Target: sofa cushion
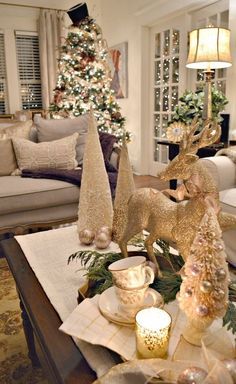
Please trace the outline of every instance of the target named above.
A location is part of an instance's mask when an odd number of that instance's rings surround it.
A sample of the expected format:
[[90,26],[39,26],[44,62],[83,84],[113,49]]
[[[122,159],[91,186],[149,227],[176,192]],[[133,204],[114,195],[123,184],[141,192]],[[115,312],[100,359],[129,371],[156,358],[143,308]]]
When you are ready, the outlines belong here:
[[88,127],[88,115],[86,114],[73,119],[47,119],[39,118],[36,123],[36,126],[38,134],[38,141],[41,142],[57,140],[73,134],[73,133],[78,132],[79,136],[76,148],[76,158],[79,165],[81,165],[83,157],[85,143],[87,135]]
[[236,186],[235,188],[231,188],[226,190],[220,191],[220,201],[222,209],[222,211],[230,213],[236,215]]
[[75,158],[76,154],[75,149],[78,137],[78,133],[74,133],[73,135],[57,140],[49,142],[35,143],[28,140],[16,138],[12,139],[16,157],[18,166],[20,170],[26,168],[30,169],[45,168],[70,169],[74,169],[77,165],[77,162]]
[[1,176],[0,203],[0,209],[1,215],[5,215],[11,213],[21,212],[35,210],[43,208],[56,207],[73,203],[78,203],[79,195],[79,188],[69,183],[56,180],[22,178],[19,176]]
[[30,135],[30,130],[32,126],[32,120],[28,120],[30,121],[21,122],[11,125],[7,127],[3,128],[0,129],[0,139],[4,139],[9,138],[16,137],[28,139]]
[[3,128],[0,128],[0,176],[6,175],[10,175],[16,171],[17,165],[14,150],[11,139],[13,137],[23,138],[28,139],[30,134],[30,132],[32,125],[32,121],[25,122],[21,122],[16,124],[15,123]]

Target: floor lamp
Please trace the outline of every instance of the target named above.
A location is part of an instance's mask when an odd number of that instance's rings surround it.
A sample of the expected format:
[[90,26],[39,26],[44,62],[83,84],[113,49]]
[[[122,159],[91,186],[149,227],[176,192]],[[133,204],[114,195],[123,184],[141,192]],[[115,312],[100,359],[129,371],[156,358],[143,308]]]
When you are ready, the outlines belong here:
[[197,29],[190,32],[189,52],[186,67],[196,69],[203,69],[205,74],[205,95],[203,115],[203,119],[208,120],[212,118],[211,84],[213,69],[226,68],[232,66],[232,61],[230,51],[230,32],[228,29],[209,26],[209,27]]

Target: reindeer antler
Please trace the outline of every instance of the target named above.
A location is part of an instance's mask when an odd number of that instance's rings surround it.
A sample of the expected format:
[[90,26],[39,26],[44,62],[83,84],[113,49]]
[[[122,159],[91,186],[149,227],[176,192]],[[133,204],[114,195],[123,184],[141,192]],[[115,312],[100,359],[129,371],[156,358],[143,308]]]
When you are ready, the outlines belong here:
[[195,134],[196,131],[199,125],[197,121],[197,118],[194,118],[190,126],[190,129],[186,132],[185,136],[182,141],[180,148],[180,150],[185,152],[186,153],[196,154],[199,148],[200,148],[211,145],[212,144],[219,139],[219,138],[221,134],[221,129],[220,125],[215,122],[211,121],[206,121],[202,130],[197,134]]

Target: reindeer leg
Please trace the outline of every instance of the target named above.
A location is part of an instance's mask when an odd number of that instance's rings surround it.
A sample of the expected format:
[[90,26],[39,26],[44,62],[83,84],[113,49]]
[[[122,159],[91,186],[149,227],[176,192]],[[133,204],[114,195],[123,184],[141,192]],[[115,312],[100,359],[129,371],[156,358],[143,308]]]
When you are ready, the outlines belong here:
[[150,260],[154,263],[157,270],[156,273],[157,276],[162,277],[162,273],[161,273],[159,265],[156,259],[153,247],[153,245],[154,241],[159,237],[154,233],[150,233],[148,237],[146,238],[145,242],[145,246]]
[[140,225],[133,226],[133,222],[132,225],[124,230],[124,232],[120,239],[119,238],[118,244],[120,248],[121,252],[124,257],[128,257],[127,244],[130,239],[138,233],[139,233],[143,230],[142,229],[140,226]]

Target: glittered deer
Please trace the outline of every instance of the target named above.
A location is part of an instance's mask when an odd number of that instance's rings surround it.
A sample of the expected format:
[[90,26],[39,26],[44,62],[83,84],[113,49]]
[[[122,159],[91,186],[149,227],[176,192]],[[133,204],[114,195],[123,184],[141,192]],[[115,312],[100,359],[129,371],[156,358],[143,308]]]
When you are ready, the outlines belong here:
[[[198,126],[197,120],[193,120],[192,124],[187,128],[180,143],[179,153],[158,176],[162,180],[178,179],[183,180],[183,184],[175,190],[168,189],[161,192],[151,188],[141,188],[136,190],[131,196],[128,202],[127,224],[119,243],[123,256],[128,257],[127,246],[127,242],[135,235],[139,233],[143,230],[150,232],[145,241],[145,246],[150,260],[155,263],[157,270],[157,275],[161,273],[154,253],[153,244],[156,239],[161,239],[166,241],[173,245],[179,252],[185,261],[188,257],[192,243],[200,224],[201,220],[209,205],[213,206],[218,216],[220,226],[223,231],[232,228],[236,228],[236,216],[220,212],[219,193],[215,181],[207,169],[198,161],[199,157],[196,154],[198,149],[212,144],[220,137],[221,131],[220,126],[211,122],[206,122],[204,128],[198,133],[196,133]],[[171,201],[170,196],[182,201]]]

